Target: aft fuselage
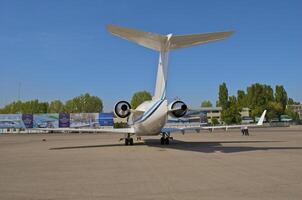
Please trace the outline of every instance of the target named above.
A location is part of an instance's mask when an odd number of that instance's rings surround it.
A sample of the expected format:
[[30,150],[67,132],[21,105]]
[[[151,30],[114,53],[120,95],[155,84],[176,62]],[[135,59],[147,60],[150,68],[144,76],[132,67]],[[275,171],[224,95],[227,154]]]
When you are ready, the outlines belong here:
[[144,111],[142,115],[136,116],[129,116],[131,117],[132,125],[130,125],[134,128],[136,136],[141,136],[156,135],[160,134],[162,129],[165,125],[167,121],[168,109],[168,103],[166,99],[161,99],[163,100],[154,100],[146,102],[145,102],[138,107],[137,110],[142,111]]

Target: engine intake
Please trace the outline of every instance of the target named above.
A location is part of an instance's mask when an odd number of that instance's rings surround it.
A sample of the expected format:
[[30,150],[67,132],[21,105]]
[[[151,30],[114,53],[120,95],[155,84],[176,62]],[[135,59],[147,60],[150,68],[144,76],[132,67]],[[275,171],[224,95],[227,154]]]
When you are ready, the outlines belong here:
[[183,102],[178,100],[179,101],[175,101],[170,104],[169,109],[172,112],[169,112],[173,115],[171,116],[178,118],[182,117],[186,114],[188,109],[187,105]]
[[121,118],[125,118],[129,116],[131,113],[131,105],[126,101],[119,101],[114,107],[114,112],[117,116]]

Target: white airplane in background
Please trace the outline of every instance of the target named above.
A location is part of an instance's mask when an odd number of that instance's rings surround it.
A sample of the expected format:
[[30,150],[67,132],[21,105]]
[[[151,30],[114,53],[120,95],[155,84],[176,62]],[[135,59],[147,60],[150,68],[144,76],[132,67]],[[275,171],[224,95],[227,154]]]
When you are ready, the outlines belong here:
[[183,132],[187,130],[192,130],[199,131],[205,129],[205,130],[222,129],[261,126],[263,123],[266,112],[265,110],[257,124],[243,125],[219,126],[210,126],[204,127],[200,126],[187,128],[165,128],[168,116],[169,115],[179,118],[185,115],[188,109],[187,105],[183,101],[178,100],[168,103],[166,96],[168,57],[169,51],[181,48],[202,44],[227,38],[233,33],[232,31],[224,32],[218,32],[201,34],[185,35],[163,35],[136,30],[112,25],[108,25],[108,31],[117,36],[136,43],[140,45],[154,50],[159,52],[159,59],[156,82],[155,91],[154,95],[150,101],[145,101],[135,109],[131,109],[130,104],[126,101],[119,101],[114,107],[114,112],[118,117],[123,118],[129,117],[128,122],[130,128],[108,129],[96,129],[88,128],[84,129],[64,128],[51,129],[47,128],[41,130],[66,131],[97,132],[125,133],[125,145],[133,145],[133,136],[139,137],[143,136],[162,135],[160,140],[162,144],[169,144],[170,137],[170,133],[175,132]]

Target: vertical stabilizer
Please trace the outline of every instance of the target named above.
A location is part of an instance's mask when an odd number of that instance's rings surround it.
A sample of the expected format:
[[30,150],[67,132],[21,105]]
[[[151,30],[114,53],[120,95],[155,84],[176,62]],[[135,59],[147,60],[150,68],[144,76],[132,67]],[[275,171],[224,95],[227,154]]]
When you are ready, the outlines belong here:
[[155,90],[153,99],[164,99],[166,96],[167,75],[168,65],[168,51],[160,51],[159,61],[158,66],[156,82]]
[[166,97],[167,76],[168,66],[168,59],[170,47],[171,38],[173,37],[172,34],[167,34],[169,35],[164,36],[165,38],[162,43],[161,46],[160,52],[159,59],[157,74],[155,90],[153,98],[156,99],[165,99]]

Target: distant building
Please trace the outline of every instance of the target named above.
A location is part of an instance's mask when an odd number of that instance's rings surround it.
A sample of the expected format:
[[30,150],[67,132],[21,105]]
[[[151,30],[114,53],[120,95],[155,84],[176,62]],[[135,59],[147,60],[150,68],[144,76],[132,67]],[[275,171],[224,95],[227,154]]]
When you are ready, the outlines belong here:
[[293,110],[293,111],[298,113],[299,117],[299,119],[302,119],[302,104],[297,104],[299,105],[287,105],[287,108],[289,108]]
[[249,117],[250,115],[250,109],[248,108],[242,108],[241,112],[240,113],[242,117]]
[[[211,122],[213,118],[216,118],[220,124],[221,122],[221,117],[222,107],[202,107],[201,110],[201,112],[205,113],[207,117],[207,119],[209,123]],[[242,111],[240,113],[242,117],[248,117],[251,115],[249,115],[250,113],[250,109],[248,108],[242,108]]]
[[212,119],[216,118],[220,124],[221,122],[221,114],[222,108],[220,107],[202,107],[201,109],[201,113],[202,111],[205,115],[206,113],[208,123],[211,123],[212,121]]

